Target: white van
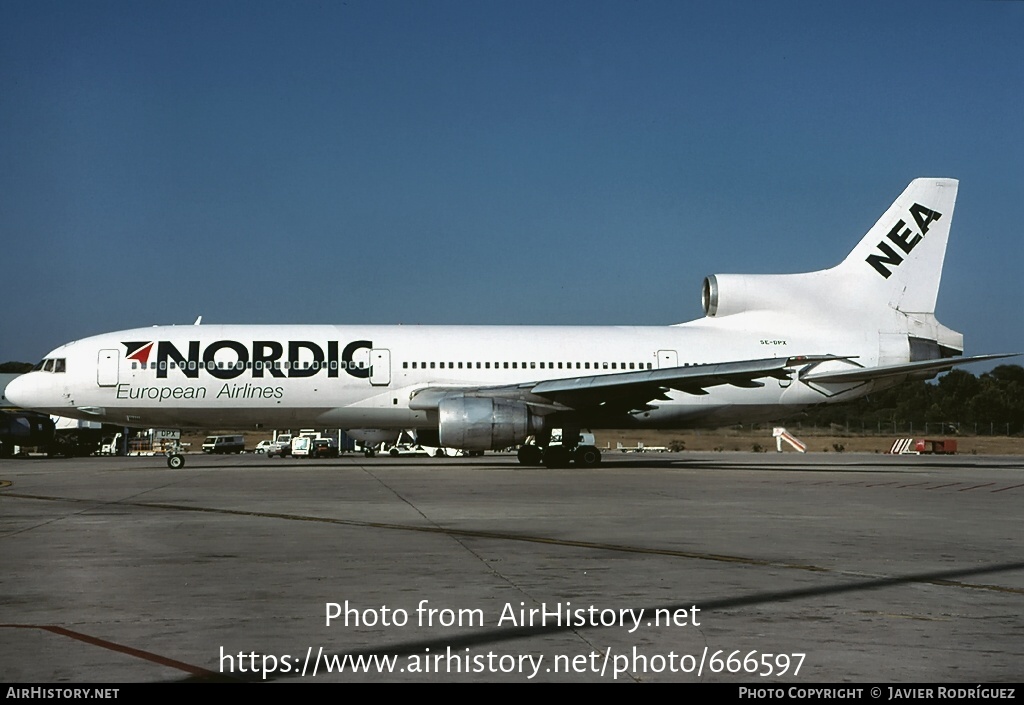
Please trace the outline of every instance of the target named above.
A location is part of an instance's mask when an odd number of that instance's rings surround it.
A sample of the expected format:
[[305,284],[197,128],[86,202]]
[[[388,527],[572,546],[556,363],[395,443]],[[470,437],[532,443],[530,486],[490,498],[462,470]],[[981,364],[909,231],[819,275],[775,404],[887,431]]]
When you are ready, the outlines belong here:
[[202,445],[202,449],[204,453],[218,454],[237,453],[243,453],[245,449],[244,435],[227,435],[225,436],[210,436],[205,439]]

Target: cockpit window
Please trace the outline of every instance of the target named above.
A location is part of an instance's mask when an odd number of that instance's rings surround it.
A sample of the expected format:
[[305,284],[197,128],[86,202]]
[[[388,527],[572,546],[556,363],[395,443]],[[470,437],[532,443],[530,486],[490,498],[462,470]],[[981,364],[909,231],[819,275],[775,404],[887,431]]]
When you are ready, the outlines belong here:
[[35,366],[32,371],[42,371],[54,373],[65,373],[66,369],[66,358],[45,358]]

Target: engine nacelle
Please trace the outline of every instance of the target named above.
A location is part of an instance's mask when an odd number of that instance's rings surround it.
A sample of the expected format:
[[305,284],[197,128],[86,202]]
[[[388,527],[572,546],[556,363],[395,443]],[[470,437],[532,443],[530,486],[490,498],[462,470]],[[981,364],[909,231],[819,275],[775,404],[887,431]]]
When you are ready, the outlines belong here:
[[447,396],[438,403],[439,423],[439,438],[441,446],[469,450],[492,450],[504,448],[524,442],[528,436],[539,431],[543,426],[541,417],[533,413],[525,404],[484,397]]
[[709,317],[721,317],[749,311],[794,311],[804,307],[820,305],[823,296],[835,295],[834,287],[823,286],[822,272],[781,275],[751,275],[723,274],[709,275],[703,280],[701,298],[705,315]]

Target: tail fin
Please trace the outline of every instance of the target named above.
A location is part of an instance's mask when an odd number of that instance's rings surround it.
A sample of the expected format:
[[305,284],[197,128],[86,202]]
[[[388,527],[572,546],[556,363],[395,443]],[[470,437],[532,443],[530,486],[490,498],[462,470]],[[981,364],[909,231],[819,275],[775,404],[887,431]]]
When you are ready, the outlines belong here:
[[917,314],[916,318],[934,323],[934,313],[958,184],[957,180],[922,178],[913,181],[867,233],[843,262],[829,269],[786,275],[711,275],[704,280],[702,298],[707,318],[722,318],[736,314],[787,314],[822,325],[859,323],[885,330],[901,331],[909,325],[899,314]]
[[[995,354],[963,359],[963,335],[940,324],[934,314],[958,185],[955,179],[921,178],[913,181],[874,225],[843,262],[829,269],[790,275],[711,275],[704,280],[702,296],[706,317],[695,325],[723,325],[742,330],[770,329],[787,315],[794,330],[803,326],[862,335],[861,352],[847,356],[845,352],[800,374],[803,382],[858,384],[872,380],[887,383],[905,377],[927,378],[956,365],[1008,356]],[[838,335],[835,340],[852,340]]]
[[958,186],[956,179],[920,178],[913,180],[842,263],[830,271],[840,276],[845,290],[868,306],[883,304],[905,313],[934,313]]

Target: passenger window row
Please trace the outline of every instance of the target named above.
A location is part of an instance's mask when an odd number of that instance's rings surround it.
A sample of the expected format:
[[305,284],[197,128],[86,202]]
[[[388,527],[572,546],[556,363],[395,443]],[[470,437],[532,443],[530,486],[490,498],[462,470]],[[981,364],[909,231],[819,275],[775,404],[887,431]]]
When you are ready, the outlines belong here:
[[652,363],[616,362],[521,362],[428,362],[402,362],[403,369],[523,369],[596,370],[637,370],[652,369]]
[[[279,360],[265,363],[261,361],[231,362],[222,362],[189,361],[185,363],[179,363],[172,360],[158,363],[154,361],[148,363],[148,369],[186,369],[190,370],[201,369],[255,369],[259,370],[268,369],[286,370],[291,369],[365,369],[365,363],[352,361],[347,363],[335,361],[326,362],[306,361],[301,363]],[[147,369],[147,364],[133,361],[130,369]]]

